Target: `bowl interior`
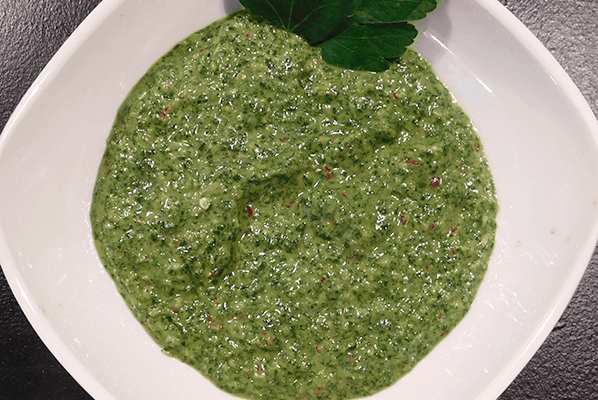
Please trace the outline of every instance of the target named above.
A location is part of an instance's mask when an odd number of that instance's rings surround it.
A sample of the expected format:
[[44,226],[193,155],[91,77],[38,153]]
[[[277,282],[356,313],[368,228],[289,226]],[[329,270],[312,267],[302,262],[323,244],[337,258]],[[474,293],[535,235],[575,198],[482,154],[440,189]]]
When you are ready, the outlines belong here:
[[[492,398],[499,395],[534,353],[558,319],[581,278],[598,238],[598,186],[586,184],[598,175],[597,124],[587,105],[563,71],[523,26],[492,0],[448,0],[422,24],[416,47],[426,57],[472,119],[479,132],[495,178],[500,207],[496,247],[487,274],[472,309],[459,326],[405,378],[373,399],[419,399]],[[0,262],[19,302],[40,336],[74,377],[97,399],[127,399],[196,398],[198,393],[213,399],[233,398],[219,391],[190,367],[164,356],[129,312],[99,260],[94,247],[88,213],[97,170],[117,108],[130,89],[156,59],[188,34],[240,7],[236,1],[181,0],[167,8],[159,0],[106,0],[92,13],[49,64],[22,101],[0,138]]]

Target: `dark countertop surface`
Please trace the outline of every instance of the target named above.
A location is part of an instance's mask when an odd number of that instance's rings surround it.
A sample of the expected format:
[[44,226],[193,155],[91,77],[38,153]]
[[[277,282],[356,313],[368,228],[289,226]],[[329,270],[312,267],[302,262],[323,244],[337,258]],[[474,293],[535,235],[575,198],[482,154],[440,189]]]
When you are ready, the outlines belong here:
[[[499,398],[503,400],[598,399],[598,251],[596,251],[576,292],[565,312],[542,346],[529,363]],[[69,36],[100,1],[96,0],[0,0],[0,132],[22,97],[46,64]],[[0,270],[0,400],[26,399],[31,400],[71,399],[76,400],[91,398],[66,371],[44,345],[27,320],[17,303],[2,272]],[[499,0],[539,38],[571,77],[587,100],[595,115],[598,115],[598,0]]]

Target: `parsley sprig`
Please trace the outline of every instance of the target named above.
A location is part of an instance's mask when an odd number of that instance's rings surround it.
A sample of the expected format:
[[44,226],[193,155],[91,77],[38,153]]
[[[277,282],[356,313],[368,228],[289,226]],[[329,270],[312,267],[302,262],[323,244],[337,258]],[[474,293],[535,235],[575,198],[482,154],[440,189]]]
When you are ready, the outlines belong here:
[[409,22],[421,19],[437,7],[436,0],[240,0],[243,6],[256,16],[264,19],[275,26],[288,30],[303,37],[313,46],[319,46],[322,50],[322,57],[328,63],[349,69],[379,72],[387,69],[389,60],[398,58],[414,40],[417,35],[417,29]]

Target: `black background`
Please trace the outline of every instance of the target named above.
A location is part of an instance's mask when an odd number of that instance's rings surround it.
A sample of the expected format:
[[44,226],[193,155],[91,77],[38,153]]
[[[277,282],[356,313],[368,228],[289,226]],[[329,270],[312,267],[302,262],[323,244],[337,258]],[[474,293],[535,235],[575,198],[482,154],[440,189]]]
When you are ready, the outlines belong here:
[[[598,252],[596,252],[575,294],[563,315],[540,349],[511,385],[500,395],[500,400],[555,399],[598,399]],[[96,0],[0,0],[0,130],[2,130],[22,97],[46,64],[69,36],[100,1]],[[23,314],[8,286],[5,276],[0,271],[0,400],[74,399],[79,400],[91,398],[71,377],[43,344]],[[598,115],[598,0],[499,0],[532,31],[556,58],[580,89],[596,115]]]

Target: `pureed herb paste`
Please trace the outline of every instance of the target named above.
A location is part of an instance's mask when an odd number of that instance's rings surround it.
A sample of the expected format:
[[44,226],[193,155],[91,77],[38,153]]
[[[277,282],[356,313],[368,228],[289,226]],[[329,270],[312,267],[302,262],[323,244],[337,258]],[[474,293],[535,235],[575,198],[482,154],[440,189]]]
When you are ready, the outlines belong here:
[[246,398],[281,399],[297,398],[340,399],[368,396],[389,386],[403,376],[458,324],[470,307],[485,272],[494,243],[497,206],[492,178],[478,137],[469,120],[427,63],[411,49],[384,74],[343,70],[322,62],[318,51],[294,35],[257,22],[248,14],[240,11],[186,38],[160,59],[135,86],[119,109],[100,168],[91,207],[93,231],[99,255],[134,315],[167,354],[193,366],[223,390]]

